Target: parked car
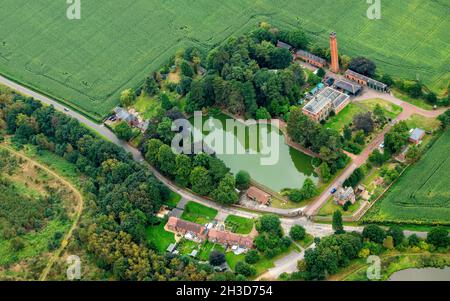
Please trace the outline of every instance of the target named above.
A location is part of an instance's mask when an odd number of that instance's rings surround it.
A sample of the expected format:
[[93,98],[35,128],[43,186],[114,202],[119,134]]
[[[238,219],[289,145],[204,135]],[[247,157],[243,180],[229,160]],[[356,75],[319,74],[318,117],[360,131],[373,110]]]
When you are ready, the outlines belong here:
[[64,111],[67,112],[71,111],[66,107],[64,107]]
[[334,194],[337,190],[337,188],[333,188],[330,192],[332,194]]

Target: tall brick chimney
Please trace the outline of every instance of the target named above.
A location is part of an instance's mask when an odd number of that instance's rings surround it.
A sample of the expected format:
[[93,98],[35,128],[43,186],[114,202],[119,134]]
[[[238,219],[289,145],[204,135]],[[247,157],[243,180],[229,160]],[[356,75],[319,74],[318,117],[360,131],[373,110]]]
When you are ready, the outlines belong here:
[[337,44],[336,33],[334,32],[333,31],[330,35],[330,43],[331,59],[331,63],[330,70],[335,73],[339,73],[340,68],[339,67],[339,63],[338,48]]

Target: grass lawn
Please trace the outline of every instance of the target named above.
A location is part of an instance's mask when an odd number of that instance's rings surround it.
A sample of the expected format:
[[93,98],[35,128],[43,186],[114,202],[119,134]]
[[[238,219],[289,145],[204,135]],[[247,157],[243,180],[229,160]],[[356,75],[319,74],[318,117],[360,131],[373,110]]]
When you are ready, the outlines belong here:
[[364,100],[357,103],[362,106],[368,110],[373,112],[374,108],[375,109],[376,105],[379,105],[383,110],[387,118],[395,119],[403,110],[401,107],[385,100],[377,98],[378,99],[372,99]]
[[274,208],[283,209],[294,209],[303,207],[309,204],[314,199],[305,200],[297,203],[289,200],[286,201],[278,198],[273,197],[270,206]]
[[350,103],[338,114],[329,118],[327,121],[324,126],[327,128],[333,129],[339,132],[340,132],[344,129],[345,125],[349,125],[353,120],[353,117],[358,114],[366,112],[367,110],[356,104],[352,103]]
[[191,254],[193,250],[198,250],[200,249],[202,245],[193,241],[185,239],[183,239],[179,241],[179,242],[176,249],[178,250],[181,255],[189,255]]
[[178,204],[182,197],[178,194],[172,191],[171,190],[169,197],[169,199],[164,203],[168,206],[173,208],[177,207]]
[[433,118],[429,118],[419,115],[415,114],[410,117],[410,118],[406,120],[406,122],[409,128],[421,128],[427,131],[433,132],[439,129],[441,124],[442,123],[438,120]]
[[341,211],[342,215],[349,215],[349,216],[359,208],[360,204],[360,202],[358,201],[350,206],[349,206],[347,211],[343,210],[342,206],[335,204],[333,197],[330,197],[327,202],[320,210],[318,214],[320,216],[332,216],[334,212],[338,210]]
[[[257,263],[253,264],[256,270],[256,277],[262,274],[271,268],[275,266],[274,262],[295,250],[300,251],[298,247],[294,244],[290,244],[292,245],[284,252],[278,255],[273,258],[268,258],[261,254],[260,255],[260,259]],[[226,255],[226,260],[231,269],[234,270],[237,263],[245,260],[245,254],[236,255],[232,252],[228,252],[224,255]]]
[[310,234],[306,233],[305,238],[303,240],[297,241],[295,242],[297,243],[303,248],[305,249],[309,247],[314,241],[314,236],[313,236]]
[[398,89],[393,89],[392,91],[395,97],[412,104],[418,107],[428,110],[432,110],[433,108],[434,107],[423,99],[412,98],[406,94],[401,91],[397,90]]
[[172,232],[168,232],[164,229],[165,223],[163,220],[160,224],[147,227],[146,232],[146,236],[148,241],[150,241],[154,243],[159,252],[165,252],[167,248],[170,244],[175,242],[175,236]]
[[216,209],[210,208],[198,203],[191,201],[186,204],[185,209],[181,217],[182,219],[200,224],[205,224],[214,220],[218,212]]
[[252,231],[254,223],[255,222],[251,219],[246,218],[233,215],[229,215],[226,219],[225,221],[226,229],[234,233],[243,234],[248,234]]
[[145,119],[151,119],[156,116],[157,112],[157,111],[161,106],[158,100],[154,97],[149,97],[144,95],[140,95],[137,99],[133,106],[140,115]]
[[208,261],[209,259],[209,254],[212,252],[210,251],[216,250],[223,253],[225,252],[225,248],[222,245],[213,243],[208,241],[206,241],[201,245],[200,250],[197,256],[198,259],[202,261]]

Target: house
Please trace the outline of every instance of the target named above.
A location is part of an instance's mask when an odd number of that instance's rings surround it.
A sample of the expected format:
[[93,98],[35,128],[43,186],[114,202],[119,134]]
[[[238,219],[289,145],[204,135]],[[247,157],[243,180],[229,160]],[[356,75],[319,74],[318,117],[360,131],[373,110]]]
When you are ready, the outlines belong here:
[[425,135],[425,131],[419,128],[415,128],[411,133],[409,139],[409,141],[417,145],[418,144],[420,143]]
[[229,232],[217,230],[215,229],[211,229],[208,233],[208,239],[212,242],[220,244],[227,246],[236,246],[241,248],[248,249],[252,248],[253,244],[253,238],[249,236],[244,236],[237,234]]
[[116,117],[117,120],[120,121],[125,121],[129,124],[133,126],[137,126],[139,123],[139,121],[136,115],[130,113],[126,110],[125,109],[120,107],[116,107],[114,110]]
[[277,42],[277,47],[280,48],[287,49],[287,50],[291,51],[295,48],[293,46],[287,43],[283,42],[279,40]]
[[348,104],[350,100],[349,96],[334,89],[330,87],[326,87],[316,95],[309,103],[304,106],[302,110],[304,114],[314,121],[319,122],[326,119],[333,110],[337,115]]
[[382,92],[387,92],[389,91],[389,87],[385,84],[371,78],[358,73],[349,69],[345,72],[345,77],[360,84],[361,85],[367,86],[375,90]]
[[246,194],[248,198],[252,199],[252,200],[264,205],[269,205],[271,200],[271,196],[265,192],[261,190],[256,187],[253,186],[248,189]]
[[198,250],[193,250],[190,254],[191,257],[195,258],[197,256],[198,252]]
[[191,222],[180,219],[176,217],[170,217],[166,225],[167,229],[173,232],[179,233],[183,235],[188,239],[192,239],[193,240],[197,239],[202,241],[207,239],[207,230],[204,226]]
[[334,196],[335,201],[337,204],[342,206],[349,202],[353,205],[356,201],[355,193],[352,187],[343,188],[341,187]]
[[359,94],[362,90],[362,86],[358,84],[354,84],[354,83],[342,80],[338,80],[340,81],[335,82],[334,86],[339,89],[348,93],[351,95],[355,96]]
[[326,60],[313,54],[303,50],[298,50],[295,54],[296,59],[300,58],[302,60],[314,66],[319,68],[323,68],[327,64]]

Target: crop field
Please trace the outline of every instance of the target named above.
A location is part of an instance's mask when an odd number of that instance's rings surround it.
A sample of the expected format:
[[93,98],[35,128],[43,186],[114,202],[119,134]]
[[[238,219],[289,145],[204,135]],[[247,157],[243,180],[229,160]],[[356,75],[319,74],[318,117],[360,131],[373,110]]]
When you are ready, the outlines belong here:
[[292,28],[300,24],[317,43],[327,47],[329,31],[338,32],[339,46],[342,54],[367,56],[375,60],[381,70],[396,76],[412,79],[419,78],[430,87],[439,92],[447,88],[450,77],[448,66],[450,62],[450,36],[448,36],[450,4],[443,0],[428,1],[412,0],[382,1],[382,20],[371,20],[367,18],[367,1],[353,0],[290,1],[286,0],[231,0],[227,1],[211,0],[138,0],[130,1],[108,0],[81,0],[81,20],[70,20],[66,17],[67,1],[41,0],[34,1],[20,0],[3,0],[0,15],[0,73],[15,80],[67,103],[82,112],[96,119],[103,117],[118,103],[118,95],[123,89],[138,86],[146,75],[159,67],[180,48],[193,45],[205,50],[213,47],[230,36],[246,32],[255,27],[258,21],[267,21],[281,28]]
[[431,224],[438,223],[450,225],[450,158],[449,154],[450,146],[450,131],[447,130],[434,144],[426,153],[420,161],[408,169],[391,188],[386,197],[373,206],[364,219],[371,222],[400,222],[414,224]]

